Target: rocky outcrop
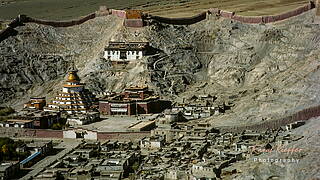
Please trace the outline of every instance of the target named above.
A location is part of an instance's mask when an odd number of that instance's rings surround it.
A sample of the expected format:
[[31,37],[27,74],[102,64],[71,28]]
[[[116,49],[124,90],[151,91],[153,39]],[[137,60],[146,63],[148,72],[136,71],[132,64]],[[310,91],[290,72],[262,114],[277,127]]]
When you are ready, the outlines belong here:
[[28,24],[22,27],[16,27],[18,34],[5,40],[0,43],[0,57],[2,64],[0,68],[0,104],[5,104],[10,105],[13,103],[18,104],[24,100],[19,98],[31,96],[45,95],[54,89],[54,85],[65,76],[67,70],[72,62],[75,61],[79,68],[83,67],[87,61],[97,58],[98,55],[110,36],[107,32],[111,30],[116,30],[122,20],[112,17],[99,17],[93,21],[89,21],[80,26],[75,26],[68,28],[55,28],[48,26],[33,24]]

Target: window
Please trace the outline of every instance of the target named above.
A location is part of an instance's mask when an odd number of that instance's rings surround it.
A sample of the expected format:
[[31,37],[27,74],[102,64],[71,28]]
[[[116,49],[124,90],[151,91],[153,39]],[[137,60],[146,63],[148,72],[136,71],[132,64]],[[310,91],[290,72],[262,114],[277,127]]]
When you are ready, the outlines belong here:
[[127,59],[127,56],[125,51],[121,51],[120,54],[120,59]]

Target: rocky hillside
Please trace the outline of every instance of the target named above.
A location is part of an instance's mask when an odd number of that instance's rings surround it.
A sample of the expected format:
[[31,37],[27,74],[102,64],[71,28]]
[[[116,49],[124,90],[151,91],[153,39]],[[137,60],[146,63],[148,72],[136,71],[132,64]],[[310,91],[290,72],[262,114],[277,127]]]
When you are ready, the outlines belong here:
[[[238,173],[222,178],[227,180],[231,179],[235,180],[252,179],[260,180],[275,179],[287,180],[314,179],[319,179],[320,175],[319,169],[320,165],[319,157],[320,147],[319,139],[320,133],[320,118],[311,119],[307,124],[296,129],[291,132],[286,133],[286,135],[301,137],[298,141],[294,141],[285,146],[274,147],[274,150],[271,152],[265,152],[258,156],[252,157],[245,161],[240,162],[234,164],[231,169],[236,168]],[[300,161],[290,162],[280,162],[281,158],[281,161],[289,159],[290,160],[295,159]],[[273,161],[277,160],[279,162],[263,162],[263,160],[269,161],[273,160]],[[261,159],[260,163],[257,159]],[[253,158],[257,158],[256,160]]]
[[[217,116],[206,120],[217,125],[246,124],[279,117],[319,103],[319,54],[320,32],[319,25],[312,24],[314,13],[312,11],[287,21],[276,24],[260,25],[250,25],[212,16],[206,20],[190,26],[176,26],[161,24],[155,22],[150,26],[139,29],[122,27],[122,20],[114,17],[100,17],[78,26],[67,28],[55,28],[32,24],[17,28],[18,35],[11,37],[0,43],[0,57],[3,64],[0,68],[0,105],[14,105],[18,107],[31,96],[45,96],[49,98],[61,88],[61,83],[70,64],[73,60],[80,71],[80,76],[90,89],[96,93],[120,90],[129,85],[146,84],[164,97],[177,101],[187,100],[194,95],[203,94],[209,94],[217,96],[219,102],[233,105],[232,109],[224,115]],[[123,67],[112,67],[110,63],[102,58],[103,49],[109,40],[118,41],[149,41],[152,47],[157,51],[155,55],[146,57],[142,60]]]

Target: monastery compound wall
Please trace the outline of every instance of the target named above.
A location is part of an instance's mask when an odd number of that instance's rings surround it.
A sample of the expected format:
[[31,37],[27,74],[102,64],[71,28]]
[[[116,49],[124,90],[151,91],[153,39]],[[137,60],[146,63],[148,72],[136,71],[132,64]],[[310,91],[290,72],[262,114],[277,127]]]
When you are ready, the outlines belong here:
[[[80,138],[78,139],[99,140],[131,140],[140,139],[144,137],[150,136],[150,132],[149,131],[141,132],[101,132],[93,131],[82,129],[76,129],[60,130],[38,129],[17,128],[13,127],[0,127],[0,137],[24,138],[39,138],[62,139],[73,139]],[[83,137],[79,137],[76,135],[81,133]]]
[[213,8],[199,14],[191,17],[179,18],[169,18],[158,16],[149,15],[142,12],[141,13],[140,19],[133,19],[127,16],[131,14],[133,10],[129,11],[122,10],[108,9],[104,6],[101,6],[99,10],[95,12],[76,20],[66,21],[52,21],[37,19],[24,15],[20,15],[10,23],[9,23],[8,27],[0,32],[0,42],[5,39],[11,35],[14,35],[14,29],[15,27],[23,25],[23,23],[34,23],[56,27],[68,27],[78,25],[96,17],[112,15],[124,19],[124,26],[131,27],[142,27],[148,23],[144,22],[148,20],[153,20],[164,23],[168,24],[179,25],[188,25],[196,23],[205,20],[208,15],[213,15],[238,21],[244,23],[256,24],[271,23],[284,20],[301,14],[317,7],[316,12],[317,19],[319,19],[320,13],[320,4],[319,0],[311,1],[307,4],[294,10],[277,15],[269,16],[244,16],[238,15],[234,12],[230,12]]
[[261,131],[265,131],[268,129],[277,129],[283,126],[300,121],[306,121],[312,118],[319,117],[320,115],[320,105],[318,106],[317,106],[305,109],[286,117],[279,119],[264,122],[252,125],[235,127],[219,127],[218,129],[223,132],[242,132],[245,130]]

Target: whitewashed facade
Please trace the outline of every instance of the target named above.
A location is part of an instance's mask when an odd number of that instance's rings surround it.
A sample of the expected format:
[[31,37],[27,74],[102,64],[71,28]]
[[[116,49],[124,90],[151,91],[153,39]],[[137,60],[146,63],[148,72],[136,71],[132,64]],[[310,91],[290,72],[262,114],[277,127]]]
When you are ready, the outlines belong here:
[[131,42],[127,43],[123,42],[110,42],[108,46],[105,48],[104,55],[104,59],[114,61],[134,61],[140,59],[142,59],[145,54],[146,50],[148,46],[148,43],[144,42]]

